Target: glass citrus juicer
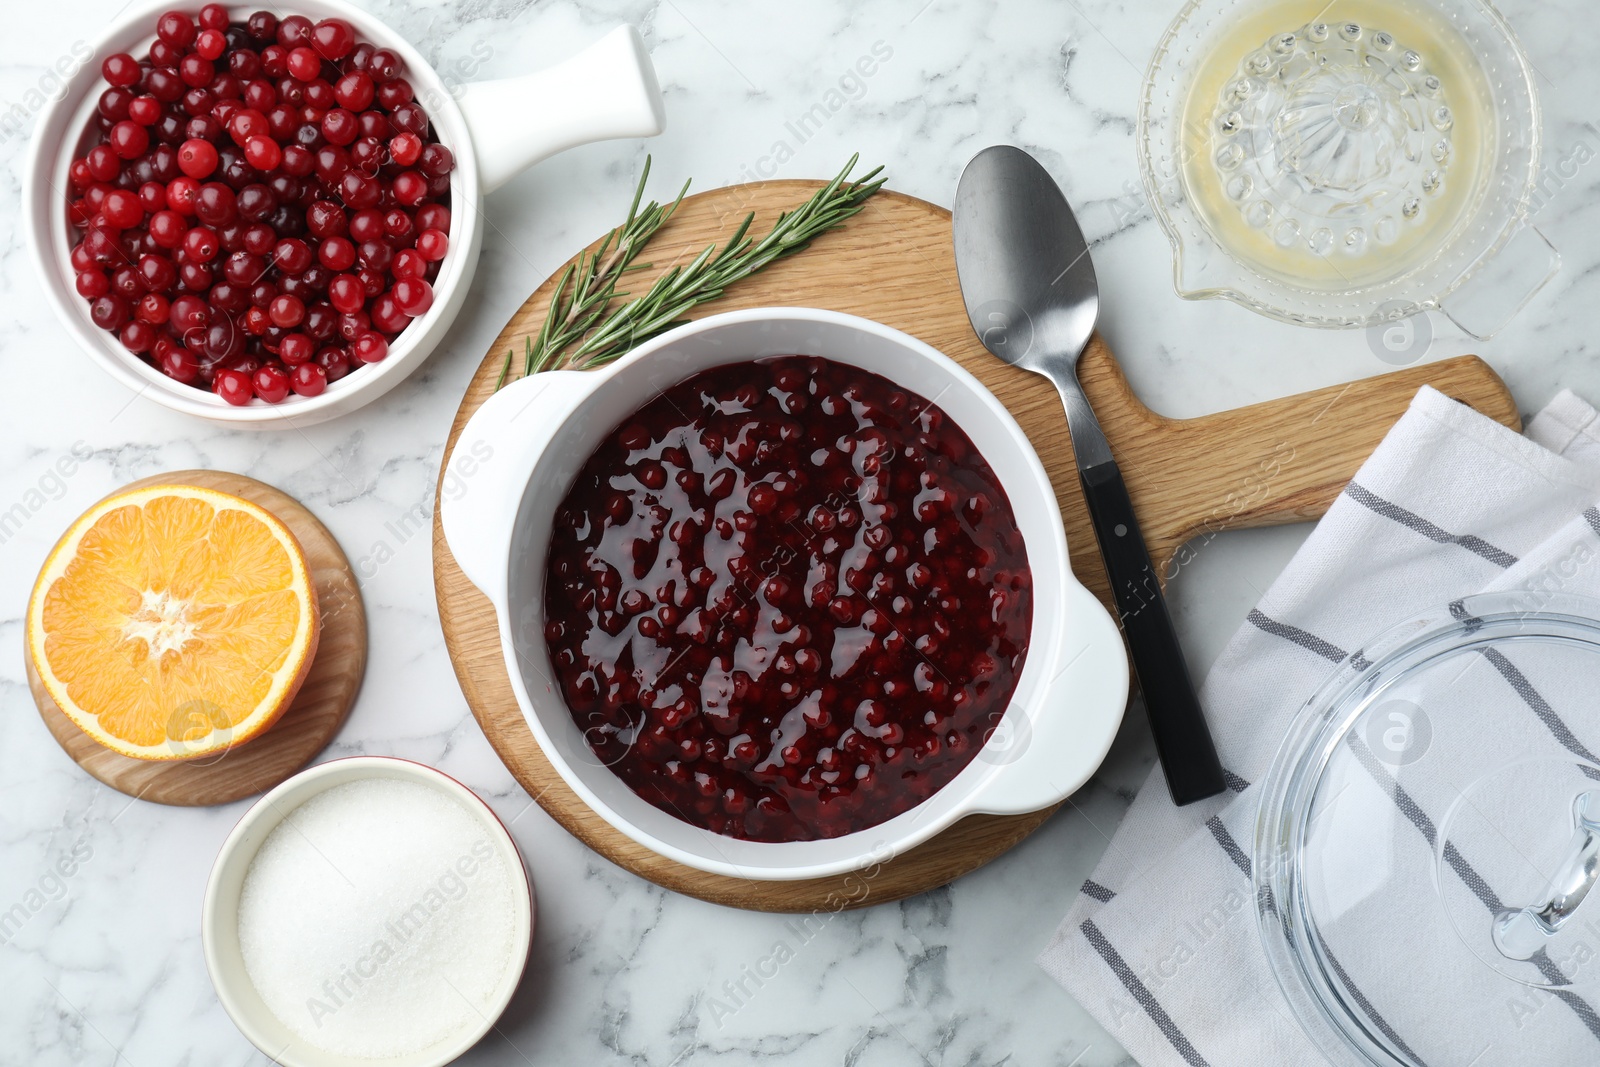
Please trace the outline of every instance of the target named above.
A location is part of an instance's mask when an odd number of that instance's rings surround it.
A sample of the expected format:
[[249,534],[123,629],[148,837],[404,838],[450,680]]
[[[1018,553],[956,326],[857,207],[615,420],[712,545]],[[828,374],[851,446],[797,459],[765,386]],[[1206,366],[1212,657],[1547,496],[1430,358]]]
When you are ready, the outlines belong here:
[[1528,222],[1539,178],[1541,120],[1531,68],[1511,30],[1494,7],[1479,0],[1190,0],[1164,34],[1146,77],[1139,112],[1138,141],[1143,182],[1154,213],[1174,246],[1176,289],[1186,299],[1222,297],[1284,322],[1330,328],[1371,326],[1438,309],[1473,337],[1486,338],[1522,307],[1560,265],[1554,249]]

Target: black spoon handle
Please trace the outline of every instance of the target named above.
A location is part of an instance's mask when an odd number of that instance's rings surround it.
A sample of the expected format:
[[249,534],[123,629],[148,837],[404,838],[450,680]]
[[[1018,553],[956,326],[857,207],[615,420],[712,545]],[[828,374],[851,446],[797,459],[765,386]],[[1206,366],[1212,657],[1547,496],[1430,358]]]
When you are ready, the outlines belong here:
[[1184,657],[1119,468],[1110,460],[1080,470],[1080,479],[1145,704],[1157,751],[1173,801],[1180,806],[1222,793],[1227,787],[1216,749],[1186,667]]

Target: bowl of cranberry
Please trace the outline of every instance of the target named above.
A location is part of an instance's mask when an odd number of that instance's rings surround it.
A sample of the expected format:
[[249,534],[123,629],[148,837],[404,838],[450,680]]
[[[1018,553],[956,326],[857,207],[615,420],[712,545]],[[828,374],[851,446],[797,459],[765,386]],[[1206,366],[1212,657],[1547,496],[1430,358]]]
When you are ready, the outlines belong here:
[[650,59],[633,27],[620,27],[560,65],[522,77],[450,87],[401,36],[341,0],[296,0],[292,7],[174,6],[167,0],[121,15],[93,47],[100,64],[85,67],[40,118],[27,165],[24,221],[45,293],[73,337],[123,384],[175,410],[229,424],[262,427],[301,426],[343,414],[387,392],[427,357],[464,303],[482,241],[481,196],[540,159],[583,142],[660,133],[665,116]]
[[814,309],[764,308],[707,317],[648,342],[604,370],[543,372],[501,388],[466,423],[449,461],[456,476],[441,488],[442,528],[459,567],[495,606],[505,663],[521,710],[545,755],[578,797],[617,830],[654,851],[695,868],[738,878],[797,879],[845,872],[900,854],[972,813],[1024,813],[1057,804],[1088,780],[1106,754],[1123,714],[1129,674],[1117,625],[1072,574],[1054,488],[1026,435],[994,396],[954,361],[913,337],[866,319]]

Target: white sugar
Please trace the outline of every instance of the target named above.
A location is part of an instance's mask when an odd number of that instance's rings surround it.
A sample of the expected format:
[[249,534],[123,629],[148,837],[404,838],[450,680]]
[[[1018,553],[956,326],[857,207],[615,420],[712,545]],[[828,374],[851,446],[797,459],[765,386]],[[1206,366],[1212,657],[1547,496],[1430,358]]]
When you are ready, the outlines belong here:
[[491,1009],[491,998],[513,961],[514,894],[523,891],[522,881],[462,802],[438,789],[409,781],[376,777],[333,786],[297,808],[267,836],[245,875],[239,906],[239,939],[246,971],[266,1005],[295,1035],[324,1050],[358,1058],[382,1059],[412,1053],[480,1024]]

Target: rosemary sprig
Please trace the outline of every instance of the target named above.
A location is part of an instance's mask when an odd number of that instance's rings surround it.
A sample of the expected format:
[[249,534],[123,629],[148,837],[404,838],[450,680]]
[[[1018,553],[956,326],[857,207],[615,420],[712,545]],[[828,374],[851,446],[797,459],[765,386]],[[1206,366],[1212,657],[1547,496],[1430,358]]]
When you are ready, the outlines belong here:
[[[607,234],[593,253],[581,253],[577,263],[568,265],[558,280],[547,315],[537,338],[525,339],[524,376],[545,369],[551,358],[575,342],[591,329],[613,299],[628,293],[617,294],[616,285],[622,274],[632,269],[646,269],[648,264],[634,266],[634,260],[657,231],[678,208],[690,184],[686,181],[673,202],[665,207],[653,200],[641,211],[639,206],[652,164],[648,155],[625,222]],[[510,349],[495,389],[504,384],[511,365],[512,353]]]
[[[802,250],[817,236],[857,214],[884,183],[879,166],[854,182],[846,180],[860,157],[854,154],[844,168],[801,206],[781,214],[769,232],[758,241],[747,236],[755,215],[750,212],[723,245],[710,245],[687,265],[675,266],[660,276],[643,295],[613,306],[631,294],[615,289],[622,274],[650,266],[634,263],[638,254],[679,206],[689,183],[666,208],[653,201],[639,209],[649,169],[648,158],[625,223],[610,232],[592,254],[584,254],[559,277],[544,321],[537,335],[525,339],[523,375],[556,368],[588,369],[612,361],[647,340],[685,321],[681,316],[777,260]],[[496,389],[504,383],[511,365],[512,353],[509,349]]]

